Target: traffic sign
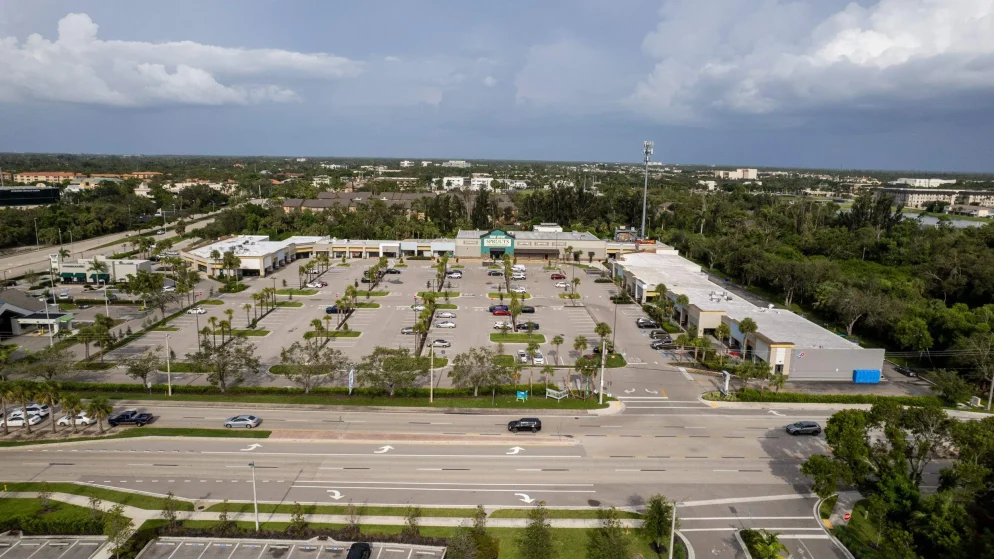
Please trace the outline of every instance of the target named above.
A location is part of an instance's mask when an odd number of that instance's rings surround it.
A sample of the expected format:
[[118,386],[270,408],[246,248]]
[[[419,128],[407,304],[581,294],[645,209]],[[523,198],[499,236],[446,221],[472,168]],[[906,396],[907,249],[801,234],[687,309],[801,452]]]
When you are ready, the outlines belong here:
[[846,512],[843,516],[844,521],[848,522],[851,518],[851,512]]

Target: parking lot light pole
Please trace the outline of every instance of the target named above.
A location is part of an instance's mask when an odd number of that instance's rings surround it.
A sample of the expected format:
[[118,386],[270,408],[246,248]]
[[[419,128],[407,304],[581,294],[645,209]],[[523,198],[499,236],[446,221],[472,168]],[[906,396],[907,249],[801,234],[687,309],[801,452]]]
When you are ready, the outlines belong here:
[[431,339],[429,337],[428,342],[430,350],[430,385],[429,389],[430,399],[430,403],[433,403],[433,388],[434,386],[433,373],[434,353]]
[[599,405],[603,405],[604,391],[604,376],[606,368],[606,340],[602,340],[601,349],[601,358],[600,384],[599,397]]
[[675,535],[676,513],[677,506],[683,503],[675,501],[673,503],[671,514],[671,529],[669,545],[668,552],[668,558],[673,559],[674,554],[673,550]]
[[165,350],[167,373],[167,395],[172,397],[171,378],[170,350],[169,345],[169,333],[165,337]]
[[253,495],[253,499],[255,518],[255,528],[258,533],[260,527],[259,523],[258,504],[256,486],[255,464],[254,461],[249,463],[249,467],[251,468],[252,472]]

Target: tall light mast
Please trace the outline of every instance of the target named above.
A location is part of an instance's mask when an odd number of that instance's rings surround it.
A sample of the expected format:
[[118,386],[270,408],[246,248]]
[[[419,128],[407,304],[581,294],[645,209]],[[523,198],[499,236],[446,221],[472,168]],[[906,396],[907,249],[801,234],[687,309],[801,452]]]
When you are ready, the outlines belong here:
[[654,141],[643,141],[644,163],[644,182],[643,205],[642,219],[640,233],[640,239],[646,239],[646,218],[647,196],[648,170],[648,164],[653,153]]

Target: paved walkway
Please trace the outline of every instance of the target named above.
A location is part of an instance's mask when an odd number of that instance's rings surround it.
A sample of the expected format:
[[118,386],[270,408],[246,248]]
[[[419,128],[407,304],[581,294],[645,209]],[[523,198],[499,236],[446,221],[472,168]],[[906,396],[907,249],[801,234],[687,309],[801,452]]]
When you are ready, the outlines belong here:
[[844,491],[839,493],[838,499],[835,507],[829,519],[822,521],[829,530],[834,526],[845,524],[844,514],[853,510],[854,504],[863,498],[857,491]]

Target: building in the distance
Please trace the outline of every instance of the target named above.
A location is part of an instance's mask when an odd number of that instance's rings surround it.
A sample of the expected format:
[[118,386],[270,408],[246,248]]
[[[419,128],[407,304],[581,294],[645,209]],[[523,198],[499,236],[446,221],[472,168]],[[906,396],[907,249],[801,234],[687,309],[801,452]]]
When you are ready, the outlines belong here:
[[60,201],[61,191],[60,187],[30,186],[17,186],[13,187],[0,187],[0,207],[15,207],[26,208],[52,204]]
[[490,187],[493,179],[489,174],[474,173],[470,179],[470,190],[477,190],[484,189]]
[[441,187],[447,190],[458,188],[463,188],[466,184],[466,177],[451,176],[440,178]]
[[267,235],[241,235],[189,248],[181,251],[181,257],[201,271],[213,276],[224,274],[223,257],[229,251],[239,258],[239,263],[235,272],[238,277],[247,276],[264,276],[283,267],[297,258],[297,243],[314,243],[322,237],[292,237],[279,241],[270,241]]
[[730,180],[756,180],[758,177],[758,169],[737,169],[733,171],[725,170],[715,170],[714,173],[715,178]]
[[471,163],[463,160],[450,160],[441,164],[441,166],[446,167],[463,168],[467,168],[471,167]]
[[421,160],[421,166],[423,167],[427,167],[432,165],[432,161],[423,160],[422,162]]
[[98,254],[89,260],[63,260],[59,254],[49,254],[50,264],[53,275],[64,283],[95,284],[107,284],[123,282],[127,281],[129,275],[135,276],[139,271],[152,272],[152,262],[144,259],[113,259]]
[[86,190],[93,190],[103,183],[122,184],[123,180],[119,178],[109,177],[75,177],[66,188],[66,191],[76,193]]
[[588,232],[536,231],[504,231],[496,228],[495,230],[459,230],[456,237],[455,257],[467,258],[500,259],[504,254],[513,255],[520,259],[550,259],[563,258],[565,250],[571,247],[574,253],[580,251],[576,259],[582,261],[601,260],[618,253],[620,249],[610,250],[607,242]]
[[924,178],[899,178],[889,183],[896,185],[904,185],[916,188],[931,188],[940,187],[949,184],[954,184],[958,181],[954,179]]
[[[697,264],[678,255],[678,251],[662,245],[656,252],[627,253],[612,263],[612,274],[621,281],[623,288],[640,303],[659,295],[655,290],[660,283],[666,286],[666,297],[671,299],[674,309],[673,321],[686,331],[699,336],[713,336],[718,325],[725,323],[732,333],[727,348],[746,359],[754,358],[769,363],[773,373],[787,375],[793,380],[824,381],[852,381],[856,370],[881,370],[885,350],[864,348],[788,310],[756,305],[710,280],[707,273]],[[758,327],[754,333],[742,333],[738,326],[747,318],[752,319]],[[687,303],[682,306],[677,300],[686,295]]]
[[409,160],[404,160],[399,162],[399,164],[401,168],[407,168],[412,167],[414,166],[414,162]]
[[39,182],[43,182],[51,184],[58,183],[81,176],[79,173],[71,172],[49,172],[44,171],[40,172],[22,172],[14,174],[14,182],[20,184],[34,184]]
[[64,329],[73,330],[73,315],[69,313],[59,312],[57,305],[50,304],[50,300],[39,299],[37,295],[32,295],[16,289],[6,289],[0,292],[0,340],[34,331],[49,332],[54,336]]

